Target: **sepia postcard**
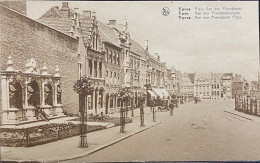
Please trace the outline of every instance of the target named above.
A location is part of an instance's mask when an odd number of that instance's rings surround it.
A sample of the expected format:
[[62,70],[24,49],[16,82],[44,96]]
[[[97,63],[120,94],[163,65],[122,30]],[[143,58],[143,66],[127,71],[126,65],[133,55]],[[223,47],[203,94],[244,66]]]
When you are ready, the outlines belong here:
[[260,161],[260,86],[259,55],[259,1],[22,1],[18,0],[6,1],[0,0],[0,73],[1,77],[0,88],[0,162],[73,163],[98,162],[126,162],[227,161]]

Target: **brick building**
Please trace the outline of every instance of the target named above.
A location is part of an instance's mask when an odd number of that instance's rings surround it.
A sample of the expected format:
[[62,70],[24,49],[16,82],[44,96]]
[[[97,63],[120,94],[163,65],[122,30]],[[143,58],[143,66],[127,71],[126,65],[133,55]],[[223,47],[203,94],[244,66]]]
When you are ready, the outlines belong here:
[[[82,50],[79,45],[79,41],[77,38],[70,36],[50,27],[31,19],[20,13],[6,7],[0,4],[0,13],[1,11],[0,20],[1,20],[0,27],[0,36],[1,38],[0,43],[1,47],[0,56],[1,70],[6,70],[6,64],[9,54],[13,59],[13,66],[16,70],[20,70],[23,72],[27,69],[26,64],[29,59],[33,58],[37,61],[38,65],[39,72],[43,72],[44,62],[45,62],[48,69],[48,73],[54,74],[56,66],[57,64],[59,66],[60,72],[59,72],[62,77],[62,98],[61,100],[64,107],[63,109],[70,113],[78,114],[78,96],[72,89],[73,84],[78,77],[78,65],[77,63],[81,61],[81,57],[77,54]],[[26,85],[23,85],[22,88],[26,88]],[[4,110],[5,108],[1,108]]]
[[[120,107],[120,102],[116,99],[118,99],[118,90],[121,84],[122,84],[121,73],[121,69],[123,62],[123,51],[121,47],[119,37],[118,39],[117,31],[109,26],[102,23],[98,21],[98,25],[100,33],[100,36],[106,50],[105,55],[105,101],[105,105],[106,113],[110,113],[117,112]],[[109,22],[111,23],[115,23],[114,20]]]
[[84,75],[84,74],[90,78],[94,86],[94,90],[93,94],[87,96],[87,109],[89,114],[98,114],[102,112],[109,112],[105,108],[104,99],[105,95],[105,70],[104,72],[105,67],[104,63],[106,50],[102,41],[99,32],[98,24],[94,11],[92,12],[87,10],[80,14],[77,8],[73,9],[69,8],[68,2],[62,2],[62,7],[54,6],[43,15],[37,20],[43,23],[65,33],[78,38],[82,41],[84,50],[83,51],[85,57],[82,61],[77,64],[81,67],[80,76]]

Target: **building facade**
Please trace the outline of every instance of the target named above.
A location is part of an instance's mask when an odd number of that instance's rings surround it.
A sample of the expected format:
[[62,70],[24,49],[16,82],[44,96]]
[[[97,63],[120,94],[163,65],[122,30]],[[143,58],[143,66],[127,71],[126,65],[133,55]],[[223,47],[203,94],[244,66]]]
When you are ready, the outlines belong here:
[[223,89],[223,83],[222,78],[223,74],[217,73],[211,73],[211,99],[219,99],[224,98]]
[[190,75],[191,74],[185,73],[182,76],[181,89],[182,95],[186,101],[191,101],[193,99],[194,95],[194,82],[193,84],[192,79]]
[[210,99],[211,97],[211,75],[209,74],[197,74],[195,75],[194,86],[194,96],[204,99]]
[[[69,8],[68,2],[62,2],[62,7],[54,6],[39,18],[38,21],[71,36],[78,38],[82,40],[84,51],[82,51],[84,58],[81,62],[76,62],[73,64],[78,64],[80,77],[86,76],[90,78],[94,86],[94,90],[92,94],[86,96],[86,100],[87,102],[86,107],[89,114],[96,114],[108,112],[105,108],[104,100],[105,96],[105,77],[106,75],[104,70],[105,68],[105,56],[106,50],[100,36],[99,31],[96,15],[94,11],[92,12],[87,10],[80,14],[77,8],[73,9]],[[83,55],[79,53],[78,55]]]
[[232,94],[233,90],[232,92],[233,85],[232,87],[233,79],[233,74],[231,73],[224,73],[222,79],[223,86],[223,90],[224,98],[228,99],[232,99],[233,94],[232,96]]
[[[1,38],[0,43],[1,47],[0,56],[1,70],[7,70],[8,58],[10,55],[13,69],[22,74],[16,75],[20,82],[20,87],[18,83],[14,88],[16,90],[20,90],[22,96],[16,95],[18,101],[22,100],[23,105],[17,105],[17,107],[12,109],[10,105],[2,102],[7,102],[8,94],[0,95],[2,96],[1,107],[1,120],[5,119],[5,123],[20,123],[36,119],[34,112],[35,112],[36,105],[40,105],[43,109],[46,105],[40,97],[41,102],[39,102],[39,94],[37,90],[45,88],[40,82],[43,80],[35,74],[42,75],[47,69],[47,74],[55,75],[56,66],[58,66],[60,76],[62,77],[61,82],[61,87],[62,91],[61,102],[64,111],[73,114],[78,114],[78,102],[78,95],[73,91],[72,87],[76,79],[79,79],[77,62],[81,62],[82,57],[78,55],[82,50],[79,45],[79,39],[59,31],[29,18],[25,15],[10,9],[0,4],[0,11],[1,13],[0,18],[1,22],[0,27],[0,36]],[[34,67],[35,72],[27,82],[21,78],[25,72],[29,72],[30,67]],[[35,96],[35,101],[30,101],[31,105],[27,108],[28,101],[31,94],[27,94],[25,91],[30,87],[30,91],[33,91]],[[2,113],[8,113],[13,112],[15,119],[10,120]],[[21,112],[25,113],[29,107],[31,114],[29,120],[28,115],[24,114],[18,114]],[[49,84],[46,89],[54,91],[54,84]],[[1,80],[5,80],[5,76],[1,76]],[[10,90],[6,88],[6,91],[14,90],[12,87]],[[51,108],[55,103],[50,103]],[[1,81],[1,87],[3,87],[3,81]],[[49,78],[51,83],[52,78]]]

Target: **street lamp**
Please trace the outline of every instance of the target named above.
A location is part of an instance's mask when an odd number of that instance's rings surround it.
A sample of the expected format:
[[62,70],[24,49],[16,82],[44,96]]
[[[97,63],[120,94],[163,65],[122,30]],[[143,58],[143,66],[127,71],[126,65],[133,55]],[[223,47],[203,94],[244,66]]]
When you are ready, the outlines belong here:
[[[79,119],[81,120],[80,127],[80,141],[79,148],[88,147],[87,140],[87,138],[85,134],[85,111],[87,111],[85,108],[87,102],[86,97],[87,95],[91,95],[93,92],[94,88],[92,84],[92,83],[88,77],[87,79],[84,75],[84,77],[82,77],[78,80],[76,82],[73,87],[73,90],[77,93],[79,94],[79,110],[81,118]],[[86,126],[86,132],[87,130],[87,124]],[[86,113],[87,115],[87,112]]]
[[119,99],[121,103],[120,116],[120,132],[123,133],[125,132],[125,115],[126,105],[124,109],[124,105],[126,104],[126,101],[132,98],[133,94],[130,90],[131,89],[126,87],[124,88],[119,88],[118,95],[118,99]]
[[138,95],[138,100],[140,107],[140,119],[141,123],[140,126],[145,126],[144,123],[144,104],[146,97],[146,96],[143,92],[139,92]]

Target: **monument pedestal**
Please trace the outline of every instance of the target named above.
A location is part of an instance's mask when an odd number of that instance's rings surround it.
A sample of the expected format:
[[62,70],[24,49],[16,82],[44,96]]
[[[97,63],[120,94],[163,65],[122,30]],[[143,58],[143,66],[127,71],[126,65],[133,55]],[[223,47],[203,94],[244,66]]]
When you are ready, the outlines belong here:
[[18,119],[17,114],[19,110],[20,109],[14,108],[10,108],[7,110],[3,110],[2,112],[3,120],[2,124],[15,124],[19,122]]
[[58,116],[63,116],[64,114],[63,110],[63,106],[60,104],[56,104],[58,105],[54,106],[55,110],[54,108],[54,113]]
[[47,115],[50,117],[54,116],[53,115],[52,108],[52,106],[47,105],[45,106],[40,107],[42,108],[42,109],[45,113]]
[[36,120],[35,112],[35,108],[32,106],[27,106],[29,107],[25,108],[26,116],[27,119],[31,121],[34,120]]

